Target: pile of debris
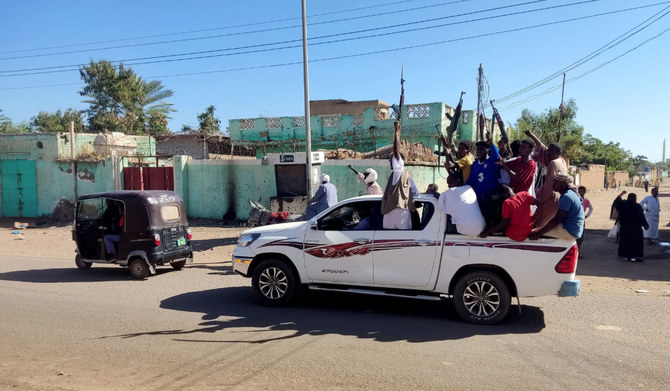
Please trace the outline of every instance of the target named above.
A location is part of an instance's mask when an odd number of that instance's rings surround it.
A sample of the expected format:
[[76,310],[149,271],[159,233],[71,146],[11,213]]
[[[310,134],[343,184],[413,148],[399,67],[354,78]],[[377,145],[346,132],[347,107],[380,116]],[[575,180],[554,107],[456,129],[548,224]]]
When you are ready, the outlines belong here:
[[[393,152],[393,145],[387,145],[376,150],[364,153],[354,151],[346,149],[328,150],[319,150],[324,152],[325,158],[337,160],[346,159],[389,159]],[[401,140],[401,152],[404,156],[405,162],[417,162],[438,163],[438,157],[432,150],[426,147],[421,142],[411,143],[406,140]]]

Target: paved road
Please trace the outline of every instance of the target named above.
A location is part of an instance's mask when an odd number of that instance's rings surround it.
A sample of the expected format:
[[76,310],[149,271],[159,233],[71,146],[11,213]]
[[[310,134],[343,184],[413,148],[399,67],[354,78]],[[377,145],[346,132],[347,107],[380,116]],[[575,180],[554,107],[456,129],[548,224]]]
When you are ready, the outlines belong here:
[[3,257],[0,263],[0,388],[53,390],[70,389],[206,390],[211,389],[273,390],[277,389],[382,390],[504,390],[670,390],[670,306],[666,297],[588,295],[567,299],[552,297],[523,300],[521,316],[515,312],[501,325],[485,327],[461,323],[448,302],[429,302],[336,294],[314,293],[291,308],[267,308],[256,305],[248,280],[231,274],[229,262],[193,265],[177,272],[168,268],[144,281],[131,281],[126,270],[117,266],[96,266],[86,272],[75,269],[73,260]]

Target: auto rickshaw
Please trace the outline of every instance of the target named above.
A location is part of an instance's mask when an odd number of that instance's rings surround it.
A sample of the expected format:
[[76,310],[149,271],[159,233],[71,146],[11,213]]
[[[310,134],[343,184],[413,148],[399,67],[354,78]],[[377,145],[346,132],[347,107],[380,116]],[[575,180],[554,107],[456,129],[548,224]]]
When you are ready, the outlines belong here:
[[185,264],[193,262],[193,254],[191,244],[191,231],[188,225],[183,199],[173,191],[152,190],[148,191],[118,191],[90,194],[79,197],[75,209],[75,220],[72,232],[76,247],[75,263],[79,269],[88,270],[93,263],[117,264],[129,268],[132,278],[143,279],[156,273],[156,265],[171,265],[174,270],[181,270]]

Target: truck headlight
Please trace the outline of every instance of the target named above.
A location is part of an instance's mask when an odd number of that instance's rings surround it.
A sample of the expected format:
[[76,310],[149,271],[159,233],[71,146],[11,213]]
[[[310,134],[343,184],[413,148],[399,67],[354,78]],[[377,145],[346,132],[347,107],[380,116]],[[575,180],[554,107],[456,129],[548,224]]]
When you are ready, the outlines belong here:
[[245,247],[249,246],[250,245],[257,239],[262,235],[257,233],[258,234],[242,234],[238,239],[238,246]]

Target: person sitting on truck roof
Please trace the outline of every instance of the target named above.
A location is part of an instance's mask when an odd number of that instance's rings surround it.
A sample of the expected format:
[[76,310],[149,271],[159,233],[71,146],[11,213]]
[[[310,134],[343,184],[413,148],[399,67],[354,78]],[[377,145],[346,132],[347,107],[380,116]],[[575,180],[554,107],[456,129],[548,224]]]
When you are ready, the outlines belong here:
[[504,199],[502,206],[502,217],[500,222],[495,226],[484,229],[479,236],[483,238],[487,237],[489,234],[504,231],[509,238],[516,241],[522,241],[526,239],[533,229],[533,222],[532,218],[531,205],[540,203],[535,198],[526,191],[521,191],[515,194],[512,188],[506,185],[499,185],[500,190],[499,193]]
[[527,237],[531,240],[538,240],[542,235],[572,241],[578,239],[583,234],[584,220],[584,211],[579,197],[575,190],[572,186],[573,180],[569,174],[560,172],[554,175],[553,180],[553,191],[560,193],[558,209],[556,214],[542,229],[537,229]]
[[451,216],[452,223],[456,226],[456,230],[460,234],[475,236],[482,232],[486,225],[478,204],[476,194],[470,185],[462,185],[462,176],[458,172],[449,174],[447,178],[448,189],[441,193],[438,202],[438,208],[443,212]]

